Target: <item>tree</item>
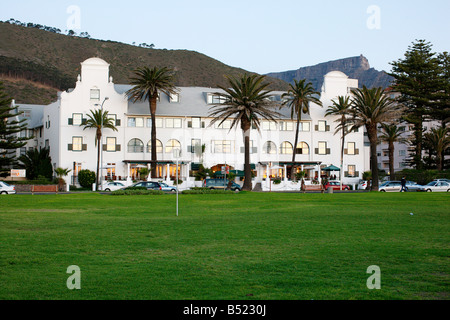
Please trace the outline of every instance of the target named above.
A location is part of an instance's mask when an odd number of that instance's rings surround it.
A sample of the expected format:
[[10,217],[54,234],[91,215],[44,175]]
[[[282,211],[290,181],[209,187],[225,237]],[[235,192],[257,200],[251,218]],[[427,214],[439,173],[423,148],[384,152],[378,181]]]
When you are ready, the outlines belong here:
[[402,135],[404,131],[394,123],[382,123],[380,129],[380,133],[379,137],[380,141],[384,142],[388,144],[389,164],[389,169],[390,181],[395,180],[394,165],[394,143],[397,142],[402,143],[406,143],[407,139],[403,138]]
[[65,181],[64,181],[63,177],[67,176],[71,171],[71,170],[67,168],[63,168],[59,167],[54,170],[58,178],[59,189],[62,190],[64,185],[65,185]]
[[422,160],[423,128],[423,122],[428,118],[432,112],[434,104],[433,100],[437,99],[442,86],[442,79],[440,78],[441,70],[436,54],[432,50],[432,45],[424,40],[416,40],[416,42],[409,46],[404,58],[391,63],[392,67],[392,71],[390,75],[394,77],[395,81],[392,90],[401,93],[398,101],[406,107],[403,119],[414,126],[414,139],[412,144],[414,151],[412,162],[416,169],[422,169],[423,165]]
[[90,129],[96,129],[95,142],[96,147],[97,145],[97,161],[96,182],[97,190],[100,190],[99,181],[100,159],[101,150],[102,146],[101,144],[102,136],[102,132],[104,128],[110,129],[114,131],[118,131],[112,118],[108,118],[108,111],[100,109],[95,110],[90,110],[91,114],[88,114],[88,118],[85,122],[87,123],[80,125],[84,127],[83,130]]
[[341,155],[340,178],[340,188],[342,191],[342,177],[343,169],[344,149],[345,137],[349,132],[349,128],[352,123],[351,114],[351,106],[350,97],[338,96],[338,101],[332,100],[332,105],[326,110],[325,116],[338,116],[338,118],[334,121],[338,123],[334,134],[341,132]]
[[443,165],[444,159],[443,155],[445,150],[450,147],[450,132],[449,128],[444,128],[432,128],[430,133],[425,133],[425,140],[436,152],[436,164],[439,171],[443,170]]
[[230,130],[239,124],[243,133],[244,139],[245,160],[244,165],[244,184],[242,190],[252,191],[252,175],[250,161],[250,132],[253,125],[259,132],[260,128],[260,120],[265,119],[270,121],[274,121],[281,116],[274,108],[274,102],[270,100],[271,91],[266,89],[271,83],[265,83],[265,76],[244,74],[238,77],[226,76],[229,86],[227,88],[219,86],[224,92],[215,93],[222,97],[224,102],[220,105],[213,106],[209,116],[215,118],[211,121],[210,126],[217,122],[221,124],[228,119],[232,119]]
[[26,170],[26,175],[28,179],[33,180],[38,179],[40,175],[46,178],[46,179],[51,180],[53,176],[53,170],[52,161],[50,155],[50,151],[48,148],[44,148],[40,150],[34,149],[28,150],[24,155],[20,156],[18,160],[21,162]]
[[78,173],[78,181],[82,188],[92,188],[92,185],[95,181],[96,183],[96,177],[95,172],[85,169],[84,170],[80,170]]
[[430,109],[430,117],[435,120],[439,121],[441,123],[441,127],[445,128],[450,121],[450,56],[447,51],[439,54],[437,57],[440,69],[439,76],[439,90],[435,94],[433,98],[433,103]]
[[16,155],[17,149],[26,145],[26,141],[29,138],[20,138],[19,135],[20,132],[27,129],[25,119],[21,120],[18,120],[18,116],[22,113],[17,112],[17,109],[12,105],[12,98],[9,98],[5,92],[2,82],[0,82],[0,176],[7,176],[9,171],[13,165],[17,164]]
[[354,127],[358,127],[365,126],[370,143],[370,160],[372,175],[372,183],[371,190],[378,191],[378,182],[379,176],[378,172],[377,149],[377,141],[378,125],[391,120],[397,118],[402,109],[395,105],[393,100],[389,98],[381,87],[369,89],[364,85],[363,88],[353,89],[352,92],[353,96],[352,101],[352,115],[354,123]]
[[287,93],[283,94],[281,98],[286,100],[282,103],[282,107],[287,106],[291,109],[291,119],[297,119],[295,134],[294,149],[292,159],[293,166],[292,164],[291,176],[293,180],[295,177],[295,161],[297,150],[299,127],[302,117],[302,113],[306,114],[310,114],[310,103],[314,103],[322,107],[322,103],[319,98],[320,93],[315,91],[311,82],[306,83],[306,79],[298,80],[294,80],[294,84],[290,84]]
[[147,67],[143,67],[135,70],[135,77],[132,77],[130,83],[133,87],[125,93],[133,102],[142,101],[148,101],[152,121],[151,132],[151,177],[156,178],[157,155],[156,118],[157,103],[159,95],[162,92],[169,96],[177,93],[174,83],[175,79],[174,72],[173,70],[165,67],[159,68],[155,67],[151,69]]

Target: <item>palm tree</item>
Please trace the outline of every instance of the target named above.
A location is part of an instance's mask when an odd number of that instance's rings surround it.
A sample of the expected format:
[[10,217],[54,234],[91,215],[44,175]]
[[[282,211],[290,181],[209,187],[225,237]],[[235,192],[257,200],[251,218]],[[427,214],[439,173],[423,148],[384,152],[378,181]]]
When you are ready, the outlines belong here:
[[290,84],[287,92],[282,95],[282,99],[285,99],[281,106],[288,106],[291,110],[291,119],[296,118],[297,124],[295,134],[294,150],[292,158],[292,163],[291,178],[294,179],[295,177],[295,163],[296,153],[298,141],[299,127],[302,117],[302,113],[306,114],[310,114],[310,103],[312,102],[322,107],[322,103],[317,95],[320,95],[320,93],[315,91],[311,82],[306,83],[306,79],[296,80],[294,78],[294,84]]
[[71,171],[71,170],[67,168],[63,168],[59,167],[53,170],[55,171],[55,172],[58,177],[58,182],[60,191],[62,191],[63,185],[64,187],[65,182],[63,178],[64,177],[68,175]]
[[441,127],[439,128],[432,128],[430,133],[425,134],[425,140],[429,145],[433,147],[437,154],[436,160],[437,168],[439,171],[443,170],[443,162],[444,158],[443,155],[445,150],[450,147],[450,128]]
[[404,143],[408,140],[404,138],[403,139],[402,135],[404,131],[394,123],[382,123],[380,129],[380,133],[379,137],[380,141],[388,144],[389,163],[390,177],[390,181],[395,180],[394,167],[394,142]]
[[333,105],[329,106],[324,116],[338,116],[338,118],[334,121],[338,123],[334,135],[341,131],[341,138],[342,142],[341,149],[341,155],[340,178],[340,188],[342,191],[342,181],[343,165],[344,151],[345,137],[349,132],[349,126],[352,122],[352,119],[349,117],[351,113],[351,106],[350,97],[338,96],[338,101],[332,100]]
[[210,126],[217,122],[221,124],[227,119],[232,118],[232,122],[230,130],[240,123],[244,138],[245,159],[244,170],[245,178],[242,190],[252,191],[252,175],[250,161],[250,130],[253,125],[259,132],[260,128],[260,120],[265,119],[271,121],[275,121],[281,115],[274,110],[274,102],[270,101],[271,90],[266,90],[270,83],[263,83],[266,76],[244,74],[238,77],[226,76],[229,84],[229,88],[218,86],[225,92],[215,93],[222,97],[224,102],[220,105],[213,106],[209,116],[215,118],[211,121]]
[[397,119],[402,110],[399,106],[395,105],[392,99],[387,96],[383,88],[375,88],[369,89],[365,86],[362,88],[354,89],[351,91],[353,95],[352,104],[352,114],[355,127],[365,126],[368,136],[370,144],[370,163],[372,174],[372,181],[371,190],[378,191],[378,177],[377,144],[378,140],[377,135],[378,130],[377,129],[379,124],[389,121],[393,119]]
[[99,179],[100,159],[102,134],[102,130],[105,128],[111,129],[114,131],[118,131],[112,118],[108,118],[108,111],[100,109],[95,110],[90,110],[91,114],[88,114],[88,118],[85,124],[82,124],[83,130],[90,129],[96,129],[95,143],[97,147],[97,153],[98,151],[97,159],[97,163],[96,182],[97,190],[99,190]]
[[152,121],[151,132],[151,177],[156,179],[157,151],[156,122],[156,117],[157,103],[160,92],[162,92],[169,96],[177,93],[174,83],[174,74],[173,70],[165,67],[160,68],[154,67],[151,69],[147,67],[143,67],[135,70],[135,77],[130,78],[130,84],[134,86],[125,93],[133,102],[140,101],[148,101]]

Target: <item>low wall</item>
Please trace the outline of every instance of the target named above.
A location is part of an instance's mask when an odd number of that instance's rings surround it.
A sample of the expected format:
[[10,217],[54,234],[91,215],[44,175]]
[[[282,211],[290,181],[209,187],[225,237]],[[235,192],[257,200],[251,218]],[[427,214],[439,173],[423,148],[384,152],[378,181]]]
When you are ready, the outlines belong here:
[[16,186],[15,184],[16,192],[32,192],[30,193],[36,192],[40,192],[57,193],[58,191],[58,185],[23,185],[17,184]]

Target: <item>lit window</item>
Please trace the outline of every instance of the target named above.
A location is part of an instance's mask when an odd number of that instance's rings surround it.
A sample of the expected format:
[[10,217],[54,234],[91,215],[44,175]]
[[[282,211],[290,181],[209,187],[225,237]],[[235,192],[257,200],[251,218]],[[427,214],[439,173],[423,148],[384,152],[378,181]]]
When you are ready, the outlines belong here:
[[294,126],[293,122],[286,122],[282,121],[284,122],[280,122],[280,130],[283,131],[292,131],[294,130]]
[[296,154],[307,155],[309,154],[309,145],[305,142],[301,142],[297,144],[296,153]]
[[174,149],[178,149],[181,150],[181,146],[180,142],[174,139],[172,139],[167,142],[165,150],[166,153],[172,153]]
[[318,121],[318,131],[325,132],[326,130],[326,121],[320,121],[322,120]]
[[280,147],[280,154],[292,154],[293,152],[293,147],[291,143],[287,142],[283,142]]
[[214,154],[215,153],[231,153],[232,149],[231,141],[223,140],[217,140],[213,142],[214,151],[213,149]]
[[327,154],[327,142],[319,142],[318,145],[318,154],[323,155]]
[[308,122],[301,122],[299,127],[299,131],[305,132],[309,132],[310,130],[310,123]]
[[350,177],[354,177],[356,172],[356,166],[354,165],[348,165],[348,176]]
[[[162,153],[163,151],[163,146],[161,141],[157,139],[156,142],[156,152],[158,153]],[[151,140],[150,140],[147,145],[147,152],[150,153],[151,153],[151,149],[152,143],[151,145]]]
[[170,119],[166,119],[166,128],[181,128],[182,126],[182,119],[177,118],[173,119],[168,118]]
[[72,140],[72,150],[75,151],[82,151],[83,149],[83,138],[81,137],[73,137]]
[[355,143],[353,142],[348,142],[347,147],[347,151],[348,149],[347,154],[350,155],[355,155]]
[[274,142],[270,141],[269,141],[265,143],[263,147],[263,152],[266,154],[276,154],[276,146]]
[[277,129],[277,123],[272,121],[263,121],[262,124],[262,129],[268,131],[276,131]]
[[115,152],[116,150],[116,138],[114,137],[107,137],[106,142],[106,151],[111,152]]

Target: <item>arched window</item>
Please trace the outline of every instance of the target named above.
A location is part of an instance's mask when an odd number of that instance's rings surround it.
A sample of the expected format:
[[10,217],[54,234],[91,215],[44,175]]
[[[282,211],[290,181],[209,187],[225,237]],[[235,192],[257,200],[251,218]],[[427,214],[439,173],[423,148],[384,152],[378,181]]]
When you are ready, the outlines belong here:
[[282,143],[280,147],[280,154],[292,154],[293,152],[293,147],[291,143],[286,141]]
[[144,143],[139,139],[135,139],[137,138],[130,140],[128,144],[128,152],[131,153],[143,153],[144,151]]
[[180,142],[174,139],[170,140],[169,140],[166,145],[165,150],[166,153],[172,153],[173,151],[173,149],[180,149],[181,151],[181,146]]
[[[156,142],[156,152],[158,153],[162,153],[163,151],[163,146],[161,141],[157,139]],[[147,145],[147,152],[150,153],[151,153],[151,140],[150,140]]]
[[310,151],[309,149],[309,145],[305,142],[301,141],[303,142],[298,143],[297,146],[296,150],[296,154],[305,155],[309,155]]
[[271,141],[268,141],[264,144],[263,149],[263,153],[266,154],[276,154],[277,152],[275,143]]

